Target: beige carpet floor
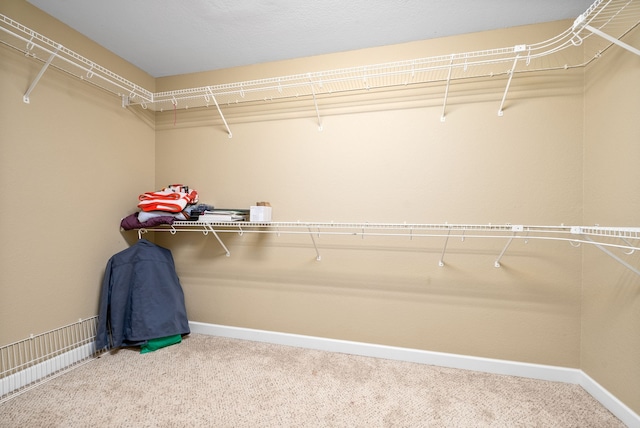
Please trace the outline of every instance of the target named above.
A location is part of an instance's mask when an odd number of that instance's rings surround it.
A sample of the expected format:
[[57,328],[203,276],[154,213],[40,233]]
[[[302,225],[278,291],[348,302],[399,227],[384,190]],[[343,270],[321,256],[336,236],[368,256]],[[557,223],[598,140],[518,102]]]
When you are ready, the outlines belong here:
[[6,427],[369,427],[624,427],[622,423],[579,386],[566,384],[319,351],[247,341],[193,334],[179,344],[144,355],[134,348],[115,351],[23,393],[0,405],[0,427]]

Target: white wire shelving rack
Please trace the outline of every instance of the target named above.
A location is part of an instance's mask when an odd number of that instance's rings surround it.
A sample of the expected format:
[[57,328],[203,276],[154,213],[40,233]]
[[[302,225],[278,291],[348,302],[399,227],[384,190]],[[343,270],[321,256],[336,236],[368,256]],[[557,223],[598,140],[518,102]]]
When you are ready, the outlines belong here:
[[71,324],[12,343],[0,347],[0,404],[5,402],[49,380],[53,379],[98,357],[101,352],[95,349],[95,339],[97,327],[97,316],[86,319],[80,319],[76,322]]
[[49,67],[55,68],[101,88],[122,98],[124,107],[126,99],[137,99],[143,102],[153,102],[153,93],[73,51],[4,15],[0,14],[0,43],[24,53],[26,57],[34,59],[45,63],[22,98],[25,103],[30,103],[30,95],[42,77]]
[[413,59],[402,61],[239,82],[212,85],[153,93],[0,13],[0,42],[44,63],[40,72],[24,95],[24,102],[29,102],[31,93],[49,66],[57,68],[120,97],[123,107],[136,106],[157,111],[166,109],[210,107],[215,105],[230,138],[232,133],[222,110],[226,106],[289,100],[308,100],[315,110],[320,130],[322,125],[320,100],[339,94],[358,94],[373,90],[389,88],[396,90],[428,84],[442,85],[442,110],[441,121],[445,120],[448,94],[452,82],[469,79],[488,78],[504,78],[504,89],[497,115],[503,115],[503,109],[512,80],[517,74],[584,67],[596,59],[614,44],[640,56],[640,50],[619,40],[640,23],[640,0],[596,0],[583,14],[576,18],[572,26],[557,36],[543,42],[531,44],[517,44],[510,47]]
[[[60,70],[119,97],[123,107],[138,106],[161,112],[164,108],[207,108],[215,105],[230,138],[232,133],[223,113],[224,106],[292,100],[309,100],[315,109],[319,128],[322,129],[319,100],[336,95],[360,94],[379,89],[401,90],[418,85],[442,84],[442,111],[441,120],[445,120],[448,94],[452,82],[471,79],[504,78],[504,89],[497,112],[501,116],[513,77],[525,73],[573,69],[587,66],[614,45],[640,56],[640,50],[619,40],[640,24],[640,0],[596,0],[574,22],[572,26],[557,36],[542,42],[531,44],[517,44],[510,47],[413,59],[403,61],[222,84],[154,93],[0,13],[0,44],[21,52],[27,57],[43,64],[41,69],[23,96],[23,102],[29,103],[33,91],[49,67]],[[437,236],[444,237],[486,237],[507,239],[507,244],[495,262],[497,266],[512,240],[521,238],[569,241],[573,245],[589,244],[594,245],[640,275],[640,271],[612,252],[611,248],[631,254],[640,249],[639,239],[640,228],[610,228],[573,226],[453,225],[322,223],[285,222],[264,224],[246,222],[234,224],[177,222],[171,228],[154,230],[211,232],[230,254],[218,234],[225,232],[256,233],[308,233],[312,237],[326,234],[367,235],[393,235],[417,237]],[[321,258],[314,239],[313,243],[319,260]]]
[[514,239],[559,241],[567,243],[572,247],[578,247],[584,244],[592,245],[640,276],[640,270],[624,258],[640,250],[640,227],[564,226],[550,226],[503,224],[499,225],[485,224],[447,224],[377,223],[292,222],[221,222],[175,221],[171,226],[166,225],[148,229],[138,229],[138,239],[149,231],[166,232],[173,234],[181,232],[197,232],[215,237],[228,256],[232,255],[220,235],[226,233],[235,233],[241,235],[253,233],[279,235],[291,234],[309,236],[316,253],[316,260],[321,261],[321,255],[316,239],[322,236],[349,236],[362,237],[387,236],[407,239],[430,238],[443,238],[443,248],[438,264],[443,267],[449,238],[474,239],[500,239],[505,241],[505,245],[494,261],[494,267],[501,267],[500,262]]

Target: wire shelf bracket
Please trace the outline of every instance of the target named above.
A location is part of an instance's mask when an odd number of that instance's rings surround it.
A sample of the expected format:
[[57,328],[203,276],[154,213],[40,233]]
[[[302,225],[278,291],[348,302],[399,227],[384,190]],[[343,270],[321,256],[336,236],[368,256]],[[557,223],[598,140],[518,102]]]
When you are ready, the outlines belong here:
[[498,268],[502,267],[500,262],[505,253],[511,244],[516,235],[516,232],[513,232],[513,234],[509,239],[501,252],[497,258],[494,262],[494,267]]
[[309,235],[313,244],[316,254],[316,261],[321,261],[322,259],[320,253],[318,249],[317,244],[314,237],[310,227],[308,228],[309,234]]
[[451,60],[449,66],[444,96],[442,113],[440,118],[441,122],[444,122],[446,118],[445,117],[446,107],[449,90],[451,78],[453,67],[454,55],[451,55]]
[[312,94],[318,123],[318,130],[322,132],[323,128],[322,121],[320,116],[318,104],[316,96],[316,92],[312,83],[311,88]]
[[509,77],[507,83],[498,112],[498,116],[503,116],[503,109],[504,105],[507,95],[507,93],[510,87],[515,70],[519,58],[518,54],[514,59],[513,64],[509,72]]
[[[215,105],[222,120],[227,130],[228,136],[228,138],[232,138],[232,133],[226,120],[224,116],[217,100],[210,86],[208,88],[207,86],[208,93],[215,104]],[[207,98],[209,97],[204,97]]]
[[26,92],[23,96],[24,103],[30,103],[30,95],[45,72],[55,58],[61,46],[58,46],[45,63]]
[[214,228],[209,224],[206,227],[214,236],[220,245],[225,251],[227,257],[230,257],[231,253],[230,252]]
[[444,259],[445,254],[451,232],[451,229],[449,229],[446,237],[440,259],[438,263],[439,267],[443,267],[445,266]]

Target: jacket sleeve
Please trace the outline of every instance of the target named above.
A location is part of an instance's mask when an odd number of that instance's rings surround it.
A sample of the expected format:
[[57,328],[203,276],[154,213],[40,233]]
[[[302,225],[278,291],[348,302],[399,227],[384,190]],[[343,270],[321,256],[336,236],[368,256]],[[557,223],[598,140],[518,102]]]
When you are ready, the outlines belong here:
[[99,302],[98,317],[98,323],[96,333],[96,350],[102,350],[109,347],[109,316],[111,287],[112,265],[113,261],[111,258],[107,264],[102,284]]

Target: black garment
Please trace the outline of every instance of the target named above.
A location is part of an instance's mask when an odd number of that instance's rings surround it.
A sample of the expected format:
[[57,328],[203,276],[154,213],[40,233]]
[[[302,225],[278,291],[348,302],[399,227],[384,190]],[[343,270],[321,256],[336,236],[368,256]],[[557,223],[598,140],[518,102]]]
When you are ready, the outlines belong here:
[[113,348],[140,345],[151,339],[181,334],[182,335],[190,333],[182,288],[175,270],[174,261],[170,250],[156,245],[145,239],[140,239],[136,244],[112,256],[108,262],[105,273],[100,298],[96,345],[98,351],[107,347]]

